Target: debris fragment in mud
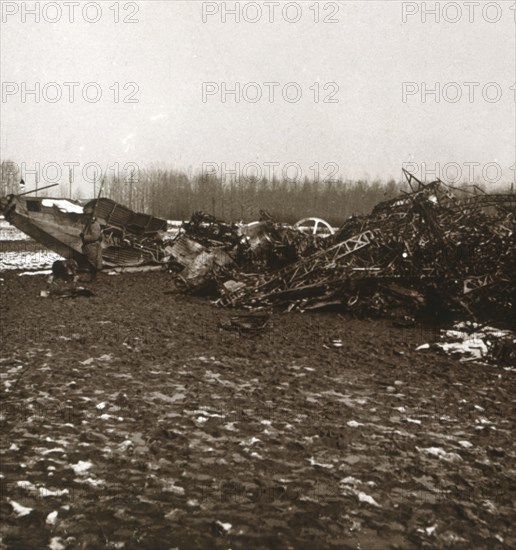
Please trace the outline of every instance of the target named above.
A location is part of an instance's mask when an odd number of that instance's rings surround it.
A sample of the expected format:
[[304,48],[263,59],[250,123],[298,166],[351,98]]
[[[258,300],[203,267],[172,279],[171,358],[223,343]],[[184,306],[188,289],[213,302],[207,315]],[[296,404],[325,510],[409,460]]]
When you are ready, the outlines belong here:
[[63,298],[67,298],[90,297],[95,296],[94,292],[89,289],[82,287],[74,287],[67,289],[60,289],[40,290],[40,297],[48,298],[49,297]]
[[338,349],[342,348],[344,344],[340,338],[334,338],[329,340],[329,345],[323,344],[323,347],[327,349],[334,348]]
[[495,362],[500,365],[516,363],[516,333],[506,330],[502,330],[488,326],[480,326],[477,322],[466,323],[462,322],[457,324],[451,329],[441,331],[441,342],[420,345],[417,349],[419,351],[435,349],[442,350],[444,353],[461,356],[460,361],[476,361]]
[[212,531],[214,535],[226,535],[230,531],[232,527],[232,523],[222,522],[218,520],[212,524]]
[[235,330],[241,333],[256,334],[264,330],[266,327],[270,317],[266,314],[242,314],[229,317],[229,321],[223,322],[220,324],[221,328],[228,330]]

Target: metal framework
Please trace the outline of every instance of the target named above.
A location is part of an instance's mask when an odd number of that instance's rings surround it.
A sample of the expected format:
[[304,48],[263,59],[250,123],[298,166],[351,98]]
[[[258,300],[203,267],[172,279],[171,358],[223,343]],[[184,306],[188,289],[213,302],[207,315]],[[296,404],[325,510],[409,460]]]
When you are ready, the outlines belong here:
[[[238,290],[227,296],[225,302],[232,303],[245,297],[251,300],[255,297],[264,294],[268,294],[272,297],[278,298],[282,294],[319,287],[327,282],[331,278],[335,278],[337,267],[341,268],[337,272],[342,273],[342,265],[341,261],[344,257],[349,256],[369,245],[375,240],[375,231],[367,230],[359,234],[308,257],[300,259],[295,263],[276,272],[261,284],[251,289],[243,288]],[[310,283],[315,279],[315,285]]]

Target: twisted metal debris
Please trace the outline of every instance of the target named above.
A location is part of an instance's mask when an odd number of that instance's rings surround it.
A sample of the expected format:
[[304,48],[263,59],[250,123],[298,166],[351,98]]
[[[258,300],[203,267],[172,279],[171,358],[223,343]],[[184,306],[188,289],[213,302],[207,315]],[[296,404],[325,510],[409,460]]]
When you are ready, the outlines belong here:
[[412,191],[395,199],[378,204],[370,215],[349,218],[333,237],[319,243],[319,250],[301,258],[281,269],[243,278],[235,276],[236,283],[221,285],[220,305],[260,309],[271,307],[307,310],[337,305],[362,314],[425,316],[438,320],[444,316],[488,320],[507,321],[514,313],[515,277],[515,246],[514,239],[516,198],[514,194],[479,195],[474,193],[461,199],[456,190],[439,180],[425,185],[410,174],[405,173]]
[[174,272],[181,286],[190,292],[209,292],[224,284],[226,289],[240,287],[244,283],[238,283],[233,280],[260,273],[268,273],[279,267],[291,264],[305,255],[320,249],[320,242],[324,239],[313,235],[308,235],[297,229],[287,225],[276,223],[269,218],[248,225],[227,223],[202,212],[196,212],[189,221],[184,223],[178,236],[168,248],[170,271]]

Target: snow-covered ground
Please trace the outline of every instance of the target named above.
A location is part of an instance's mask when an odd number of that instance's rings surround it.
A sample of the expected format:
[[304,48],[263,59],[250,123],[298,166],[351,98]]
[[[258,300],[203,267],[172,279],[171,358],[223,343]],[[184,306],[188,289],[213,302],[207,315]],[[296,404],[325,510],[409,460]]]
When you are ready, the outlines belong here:
[[43,251],[29,252],[0,252],[0,271],[15,270],[39,270],[48,269],[52,266],[53,262],[61,258],[60,256],[50,251],[42,250]]
[[0,218],[0,241],[20,241],[31,240],[29,236],[26,235],[13,226],[8,223],[2,215]]
[[[34,270],[49,269],[54,261],[60,258],[60,256],[50,251],[41,248],[41,250],[28,250],[4,251],[6,247],[2,247],[0,254],[0,271],[15,270]],[[7,222],[2,215],[0,218],[0,243],[7,242],[26,241],[28,245],[31,243],[27,248],[33,248],[32,244],[34,240]]]

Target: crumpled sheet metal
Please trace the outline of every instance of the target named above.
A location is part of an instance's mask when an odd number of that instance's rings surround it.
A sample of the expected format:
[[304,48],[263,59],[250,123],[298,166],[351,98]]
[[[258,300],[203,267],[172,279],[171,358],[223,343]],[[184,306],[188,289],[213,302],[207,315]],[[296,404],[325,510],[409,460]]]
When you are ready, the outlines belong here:
[[234,278],[244,277],[246,273],[260,273],[269,272],[277,266],[288,265],[303,255],[318,249],[320,237],[305,234],[295,228],[267,220],[249,226],[227,223],[199,211],[187,222],[183,224],[181,232],[171,245],[167,246],[166,253],[171,259],[169,266],[171,271],[175,272],[180,282],[190,290],[197,288],[212,288],[219,287],[228,291],[236,286],[241,287],[241,282],[223,286]]
[[[219,304],[256,309],[277,306],[290,310],[294,309],[305,310],[340,304],[349,310],[364,314],[384,315],[427,316],[434,322],[445,312],[454,317],[490,320],[507,320],[514,311],[515,195],[478,195],[459,200],[442,181],[420,186],[417,191],[377,205],[370,215],[349,218],[334,236],[319,245],[326,248],[297,260],[285,268],[244,279],[235,277],[239,287],[223,289]],[[332,258],[330,252],[343,243],[346,253]],[[350,246],[362,241],[364,235],[371,235],[366,246]]]
[[208,248],[191,239],[185,235],[181,235],[174,243],[171,247],[169,251],[177,267],[181,268],[177,275],[187,289],[191,291],[205,289],[216,275],[218,271],[222,271],[229,266],[234,264],[233,259],[221,248]]

